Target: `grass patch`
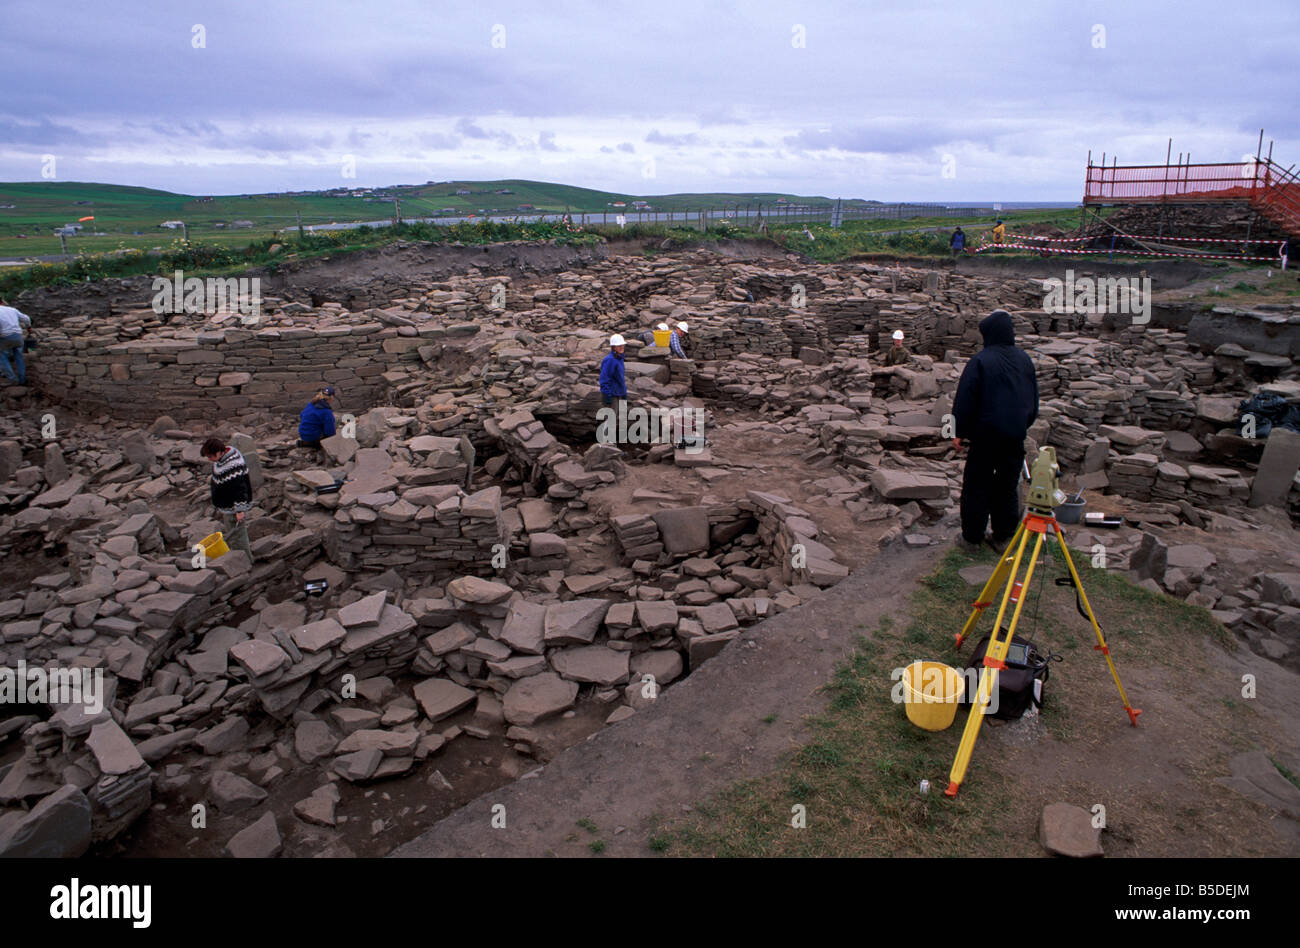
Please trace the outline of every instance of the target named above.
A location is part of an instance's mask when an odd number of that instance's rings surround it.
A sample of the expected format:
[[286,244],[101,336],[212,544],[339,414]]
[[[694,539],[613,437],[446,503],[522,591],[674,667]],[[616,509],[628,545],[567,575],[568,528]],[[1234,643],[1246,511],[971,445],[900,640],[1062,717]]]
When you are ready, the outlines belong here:
[[1298,789],[1300,789],[1300,778],[1288,768],[1270,755],[1269,759],[1282,776],[1291,783]]
[[[823,687],[829,698],[825,712],[808,719],[812,739],[789,755],[777,772],[732,784],[697,806],[693,814],[656,829],[651,850],[675,855],[742,856],[895,856],[1036,855],[1041,852],[1032,832],[1007,832],[1009,822],[1022,817],[1011,794],[1016,786],[999,765],[986,724],[961,789],[954,799],[942,794],[967,716],[961,709],[949,730],[928,733],[912,725],[890,695],[897,679],[893,672],[918,659],[939,660],[963,668],[972,645],[954,655],[952,645],[978,591],[958,574],[966,565],[997,563],[998,554],[988,550],[970,556],[954,550],[920,583],[905,624],[883,620],[869,637],[862,634]],[[1102,701],[1120,708],[1104,661],[1095,651],[1092,627],[1075,611],[1073,589],[1054,586],[1054,577],[1069,575],[1059,550],[1041,555],[1026,597],[1018,632],[1067,659],[1053,665],[1042,722],[1058,741],[1086,743],[1095,724],[1089,716]],[[1092,567],[1085,553],[1070,551],[1122,676],[1126,666],[1154,664],[1185,668],[1190,653],[1206,635],[1226,645],[1230,636],[1206,611],[1134,586],[1120,575]],[[977,626],[974,639],[990,631],[992,614]],[[929,780],[930,793],[920,793],[921,780]]]
[[293,229],[280,236],[251,241],[242,246],[214,241],[206,242],[176,239],[157,250],[147,250],[122,244],[114,251],[78,254],[76,258],[64,263],[40,263],[0,272],[0,295],[11,295],[39,287],[69,285],[109,278],[120,278],[143,275],[171,275],[179,268],[188,276],[220,275],[262,267],[274,272],[285,262],[376,248],[399,240],[420,241],[438,245],[476,245],[514,241],[548,241],[558,244],[590,245],[602,241],[596,233],[568,231],[563,224],[550,222],[502,223],[483,221],[442,226],[413,222],[385,228],[358,227],[349,229],[298,234]]

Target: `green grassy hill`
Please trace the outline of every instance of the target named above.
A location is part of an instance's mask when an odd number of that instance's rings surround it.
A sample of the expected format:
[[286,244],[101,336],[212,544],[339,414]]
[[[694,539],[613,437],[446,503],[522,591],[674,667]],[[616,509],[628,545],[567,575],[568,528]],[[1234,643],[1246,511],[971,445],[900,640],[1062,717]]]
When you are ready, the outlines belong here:
[[[655,211],[678,212],[711,208],[725,214],[730,205],[827,205],[832,198],[768,192],[725,193],[623,194],[548,182],[507,179],[487,181],[453,181],[371,188],[352,186],[324,192],[224,195],[189,195],[138,187],[79,182],[0,183],[0,258],[24,259],[64,252],[54,228],[94,215],[80,233],[67,239],[67,252],[103,253],[120,249],[178,251],[182,230],[159,227],[165,221],[184,220],[190,241],[219,247],[244,249],[255,243],[296,235],[296,224],[355,223],[392,220],[398,202],[403,220],[454,215],[463,219],[522,213],[558,212],[609,214],[608,224],[613,227],[614,204],[646,201]],[[846,207],[879,203],[860,199],[845,199]]]
[[491,181],[455,181],[373,188],[353,187],[345,194],[327,192],[237,195],[186,195],[146,188],[81,182],[42,182],[0,183],[0,206],[0,225],[0,256],[27,257],[62,252],[53,229],[93,214],[95,221],[83,223],[83,232],[69,240],[69,251],[101,252],[125,246],[143,249],[167,245],[181,233],[159,227],[163,221],[185,220],[190,238],[238,247],[296,225],[300,214],[304,225],[385,220],[394,216],[394,199],[400,201],[403,219],[443,215],[450,209],[459,216],[516,213],[522,204],[543,212],[607,212],[615,202],[646,201],[657,210],[676,211],[752,203],[828,203],[829,198],[773,193],[728,193],[645,195],[615,193],[550,182],[506,179]]

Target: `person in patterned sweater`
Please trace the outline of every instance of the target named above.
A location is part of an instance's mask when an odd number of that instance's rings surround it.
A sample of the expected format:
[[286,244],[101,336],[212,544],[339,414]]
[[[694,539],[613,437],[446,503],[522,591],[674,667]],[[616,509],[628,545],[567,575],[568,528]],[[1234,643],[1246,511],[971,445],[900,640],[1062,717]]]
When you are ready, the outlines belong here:
[[210,487],[211,502],[221,516],[223,524],[223,538],[230,549],[239,549],[246,553],[251,563],[253,558],[245,520],[246,512],[253,507],[251,483],[247,463],[240,452],[216,436],[208,438],[201,447],[201,455],[212,464]]

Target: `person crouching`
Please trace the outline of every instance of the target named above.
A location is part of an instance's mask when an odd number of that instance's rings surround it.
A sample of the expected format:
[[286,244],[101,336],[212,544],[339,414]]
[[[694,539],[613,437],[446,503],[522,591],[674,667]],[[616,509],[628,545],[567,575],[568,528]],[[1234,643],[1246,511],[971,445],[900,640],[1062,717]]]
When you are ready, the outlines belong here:
[[300,414],[297,446],[319,451],[321,447],[321,439],[335,435],[336,428],[332,405],[332,399],[335,393],[334,388],[326,386],[322,388]]

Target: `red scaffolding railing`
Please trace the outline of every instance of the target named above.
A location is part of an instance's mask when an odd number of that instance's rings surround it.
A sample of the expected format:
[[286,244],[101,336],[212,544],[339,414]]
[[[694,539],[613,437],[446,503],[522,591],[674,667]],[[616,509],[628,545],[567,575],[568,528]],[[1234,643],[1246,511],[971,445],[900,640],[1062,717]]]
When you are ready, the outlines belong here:
[[1083,204],[1247,202],[1263,215],[1292,234],[1300,233],[1300,178],[1267,158],[1254,158],[1236,163],[1125,166],[1088,164]]

